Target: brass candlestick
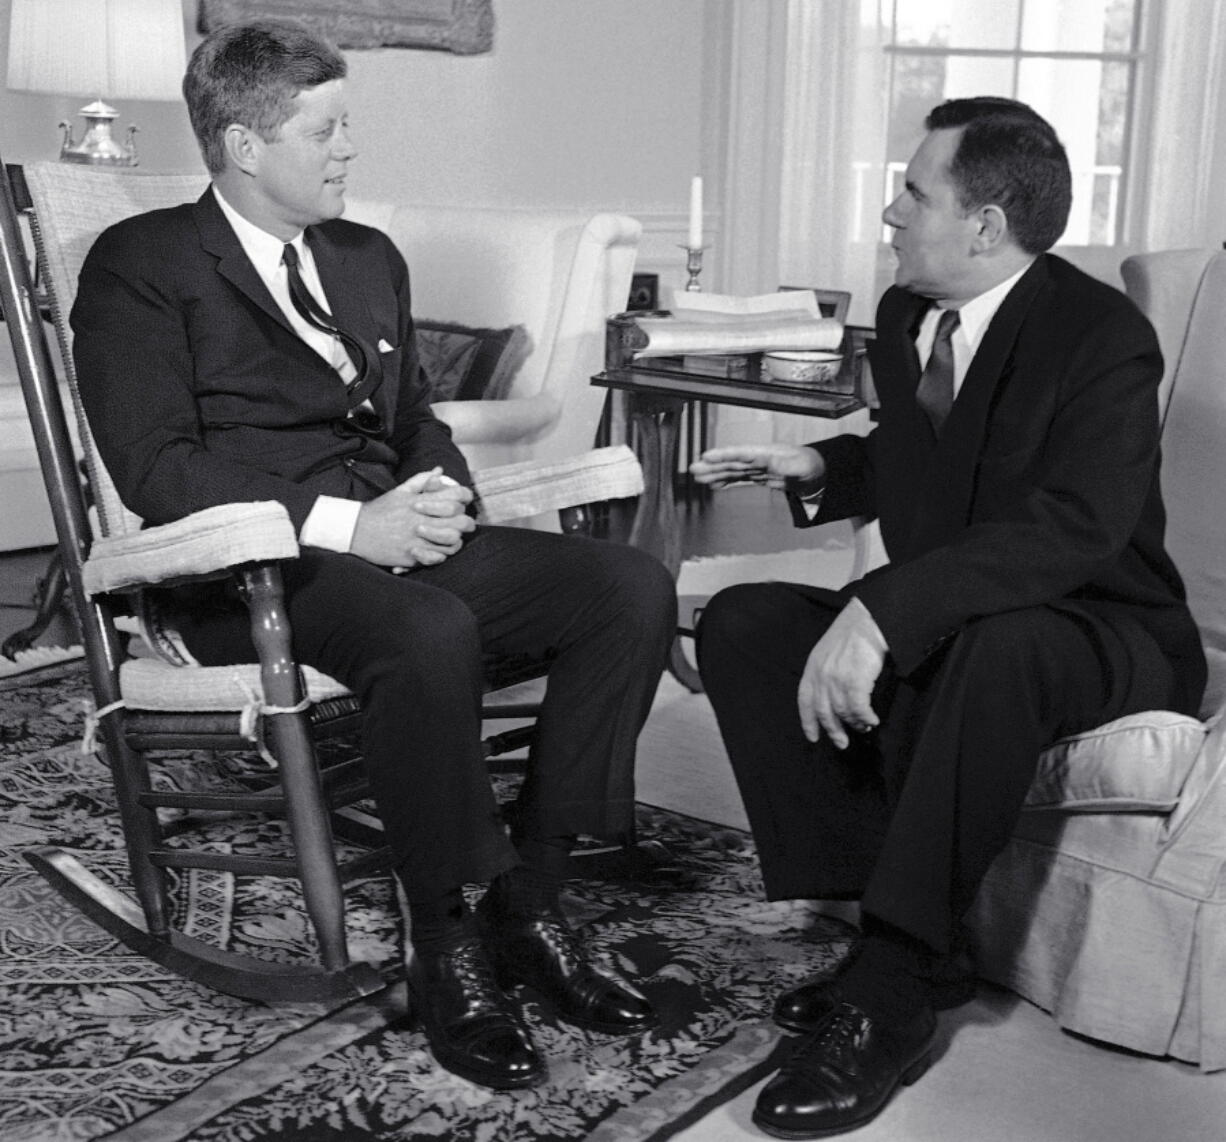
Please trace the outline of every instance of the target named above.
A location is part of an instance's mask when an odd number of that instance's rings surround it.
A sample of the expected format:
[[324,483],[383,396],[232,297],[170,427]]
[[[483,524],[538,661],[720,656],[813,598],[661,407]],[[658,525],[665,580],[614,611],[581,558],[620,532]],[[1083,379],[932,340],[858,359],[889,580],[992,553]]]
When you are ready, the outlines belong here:
[[702,267],[703,255],[706,246],[692,247],[682,244],[679,248],[686,251],[687,256],[686,267],[689,277],[684,289],[688,292],[701,292],[701,285],[699,279]]

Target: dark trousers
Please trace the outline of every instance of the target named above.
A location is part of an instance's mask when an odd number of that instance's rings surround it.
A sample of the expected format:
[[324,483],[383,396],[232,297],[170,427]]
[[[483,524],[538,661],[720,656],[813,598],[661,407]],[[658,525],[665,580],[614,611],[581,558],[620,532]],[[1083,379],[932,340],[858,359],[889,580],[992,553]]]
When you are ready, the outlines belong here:
[[984,874],[1013,831],[1043,747],[1061,737],[1143,709],[1178,709],[1186,699],[1170,661],[1146,630],[1127,620],[1041,606],[974,620],[913,674],[901,679],[887,664],[872,696],[881,727],[838,751],[824,737],[814,745],[803,736],[797,709],[797,688],[808,654],[841,609],[843,599],[831,591],[780,582],[734,586],[717,594],[704,610],[698,633],[698,661],[753,829],[769,898],[860,899],[863,910],[947,954],[958,922],[973,900]]
[[[481,747],[481,709],[486,659],[551,663],[529,769],[516,809],[517,826],[527,838],[557,838],[581,833],[614,839],[627,837],[633,826],[635,744],[654,694],[676,624],[675,585],[659,561],[637,549],[596,540],[507,527],[480,527],[458,554],[437,565],[397,576],[356,557],[307,547],[283,568],[296,659],[339,680],[356,694],[363,710],[362,747],[374,795],[409,900],[428,900],[461,884],[484,882],[518,862],[496,805]],[[255,660],[244,611],[223,605],[178,616],[176,622],[190,651],[205,665]]]

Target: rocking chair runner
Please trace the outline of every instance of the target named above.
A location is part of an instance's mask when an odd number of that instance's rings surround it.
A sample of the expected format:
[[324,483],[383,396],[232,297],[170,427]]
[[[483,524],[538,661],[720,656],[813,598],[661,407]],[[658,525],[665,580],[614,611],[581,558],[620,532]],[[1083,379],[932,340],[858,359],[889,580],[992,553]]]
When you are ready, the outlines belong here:
[[[57,532],[63,568],[83,639],[104,756],[111,768],[138,905],[99,880],[67,853],[46,848],[26,857],[78,907],[127,945],[177,973],[232,995],[267,1000],[318,1001],[372,993],[387,983],[371,964],[350,961],[346,943],[343,884],[384,866],[389,855],[369,817],[351,807],[367,794],[359,759],[321,763],[314,742],[355,730],[358,703],[338,682],[293,662],[278,561],[297,557],[296,534],[281,504],[223,504],[168,525],[135,531],[94,449],[76,393],[66,320],[76,282],[55,244],[74,226],[79,244],[83,224],[70,216],[85,211],[95,229],[104,213],[96,201],[72,204],[60,217],[53,169],[42,186],[31,188],[39,208],[32,219],[43,282],[48,292],[103,535],[93,540],[63,407],[18,223],[18,207],[8,174],[0,175],[0,301],[8,323]],[[168,897],[168,869],[190,868],[298,878],[318,943],[318,964],[273,963],[206,944],[174,929]],[[189,669],[125,654],[116,625],[120,597],[138,595],[142,587],[234,574],[249,606],[258,666]],[[643,478],[633,454],[621,447],[595,450],[564,461],[508,464],[475,474],[486,523],[639,494]],[[289,856],[233,855],[187,846],[185,822],[167,827],[164,816],[205,811],[285,815],[293,849]],[[250,750],[257,747],[277,768],[239,788],[193,791],[165,788],[154,780],[147,753],[162,750]],[[511,731],[487,742],[488,753],[523,746],[526,731]],[[338,861],[333,833],[369,847],[357,856]],[[535,713],[533,703],[487,708],[487,716],[516,718]]]

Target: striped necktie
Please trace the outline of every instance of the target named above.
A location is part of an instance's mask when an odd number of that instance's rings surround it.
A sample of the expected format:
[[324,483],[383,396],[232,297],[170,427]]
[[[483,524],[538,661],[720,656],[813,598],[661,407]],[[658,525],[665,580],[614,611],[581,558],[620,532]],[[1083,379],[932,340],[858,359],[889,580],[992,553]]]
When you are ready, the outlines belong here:
[[283,250],[283,261],[286,266],[290,297],[295,310],[309,325],[334,337],[340,342],[353,362],[356,373],[354,380],[348,387],[348,404],[352,410],[371,397],[382,381],[382,373],[377,354],[367,342],[355,334],[338,327],[332,317],[321,307],[302,279],[297,252],[292,244],[286,243]]

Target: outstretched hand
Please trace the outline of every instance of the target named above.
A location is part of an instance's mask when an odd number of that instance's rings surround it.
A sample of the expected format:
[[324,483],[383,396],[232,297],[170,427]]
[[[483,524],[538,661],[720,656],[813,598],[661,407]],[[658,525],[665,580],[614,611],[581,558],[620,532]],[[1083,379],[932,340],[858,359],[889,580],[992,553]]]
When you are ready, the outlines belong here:
[[845,749],[849,743],[848,731],[867,732],[880,723],[871,703],[872,690],[884,666],[887,644],[871,612],[854,596],[838,615],[808,656],[798,689],[798,708],[804,734],[809,741],[817,743],[823,731],[837,749]]
[[779,489],[819,482],[826,472],[824,462],[816,450],[807,446],[779,443],[766,443],[715,447],[704,451],[701,457],[690,465],[690,472],[698,482],[718,489],[740,483],[756,483]]
[[381,566],[405,567],[437,565],[460,550],[464,535],[475,531],[475,521],[464,510],[474,497],[471,490],[442,474],[441,467],[416,474],[394,489],[361,506],[350,547],[351,552]]

